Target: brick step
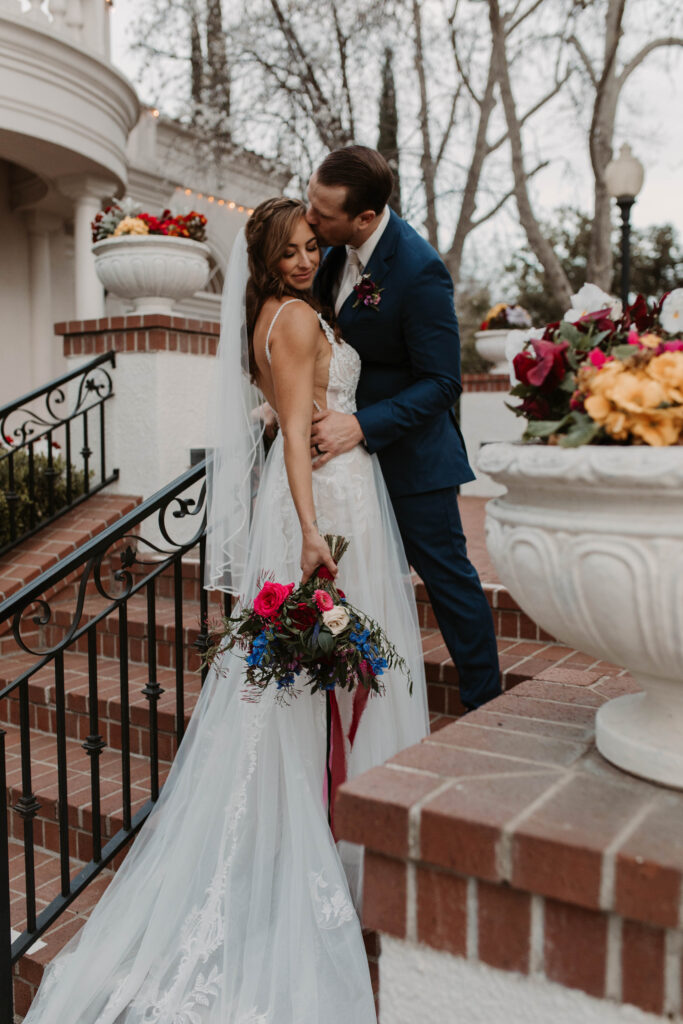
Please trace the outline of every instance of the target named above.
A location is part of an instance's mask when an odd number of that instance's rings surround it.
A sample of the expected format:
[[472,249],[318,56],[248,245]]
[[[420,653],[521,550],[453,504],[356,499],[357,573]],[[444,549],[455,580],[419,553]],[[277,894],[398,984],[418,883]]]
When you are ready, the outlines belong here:
[[[90,733],[89,708],[88,655],[69,650],[64,655],[65,679],[65,719],[67,736],[75,740],[84,740]],[[121,749],[121,706],[120,665],[116,659],[99,657],[97,663],[99,732],[108,746],[116,750]],[[129,667],[130,749],[135,755],[147,755],[149,751],[149,702],[142,692],[148,681],[148,665],[130,663]],[[29,682],[29,726],[45,735],[56,736],[56,717],[54,667],[50,664],[36,673]],[[164,691],[157,703],[159,756],[170,761],[176,752],[176,677],[174,668],[159,667],[155,676]],[[30,655],[20,654],[0,660],[0,687],[7,685],[35,661]],[[184,672],[185,724],[189,719],[200,691],[200,675],[196,672]],[[19,724],[19,695],[11,695],[0,702],[0,723]]]
[[[14,967],[14,984],[15,1020],[19,1021],[26,1015],[40,983],[45,968],[75,933],[79,930],[106,889],[114,874],[113,870],[106,868],[62,913],[58,920],[30,949]],[[24,857],[23,843],[11,838],[9,842],[10,866],[11,928],[20,934],[26,925]],[[35,854],[36,876],[36,904],[38,913],[60,893],[60,860],[58,854],[46,849],[37,849]],[[70,864],[72,877],[84,866],[84,862],[71,857]]]
[[[106,868],[63,913],[57,921],[14,967],[14,991],[16,1019],[21,1020],[28,1010],[40,983],[45,968],[86,921],[91,911],[106,889],[114,874],[112,869]],[[37,848],[36,853],[36,902],[38,913],[60,892],[60,862],[58,854],[51,849]],[[19,933],[25,926],[25,884],[23,843],[15,839],[10,839],[11,926]],[[364,932],[364,937],[372,974],[376,974],[379,951],[376,933]],[[432,733],[455,721],[453,716],[431,714],[431,727]],[[70,861],[72,877],[86,863],[73,857]]]
[[[555,639],[543,630],[522,610],[506,588],[501,584],[493,582],[483,582],[482,586],[493,615],[494,626],[497,637],[512,640],[526,640],[538,642],[550,642]],[[431,629],[439,627],[424,583],[413,573],[414,592],[417,606],[419,623],[422,628]]]
[[140,503],[141,498],[107,494],[100,492],[66,513],[53,523],[5,554],[0,559],[0,601],[4,601],[22,587],[109,526],[116,522]]
[[[56,738],[34,729],[30,731],[33,792],[40,806],[34,819],[34,839],[36,846],[49,851],[59,852],[58,786]],[[66,742],[70,855],[86,863],[92,856],[92,826],[90,760],[80,741],[68,738]],[[123,825],[122,808],[122,761],[120,752],[107,746],[100,754],[101,825],[103,846]],[[10,836],[20,842],[23,838],[23,820],[14,808],[21,795],[21,748],[19,727],[4,723],[3,728],[6,733],[8,821]],[[133,815],[150,797],[150,763],[148,757],[132,754],[130,759],[131,803]],[[159,766],[160,782],[164,782],[171,764],[164,759]]]

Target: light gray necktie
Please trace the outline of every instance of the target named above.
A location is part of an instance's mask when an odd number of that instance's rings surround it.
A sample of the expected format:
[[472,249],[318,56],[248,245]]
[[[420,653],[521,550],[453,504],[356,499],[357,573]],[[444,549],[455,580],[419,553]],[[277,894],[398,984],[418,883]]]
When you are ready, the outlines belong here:
[[352,291],[354,286],[359,280],[363,271],[363,267],[358,255],[358,250],[354,248],[349,248],[346,262],[335,304],[335,311],[338,315],[342,306]]

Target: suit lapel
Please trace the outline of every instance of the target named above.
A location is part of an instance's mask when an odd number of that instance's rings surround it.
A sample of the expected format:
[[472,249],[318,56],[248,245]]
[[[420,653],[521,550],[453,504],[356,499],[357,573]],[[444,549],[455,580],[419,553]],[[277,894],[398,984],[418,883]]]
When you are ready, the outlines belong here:
[[[380,288],[386,288],[385,279],[390,271],[392,258],[394,254],[399,240],[401,220],[394,212],[390,210],[390,219],[364,270],[364,274],[369,274],[372,281]],[[354,308],[353,303],[357,300],[353,290],[345,301],[340,312],[340,321],[342,315],[353,315],[356,311],[360,312],[364,307],[358,306]],[[381,308],[381,301],[377,311]]]

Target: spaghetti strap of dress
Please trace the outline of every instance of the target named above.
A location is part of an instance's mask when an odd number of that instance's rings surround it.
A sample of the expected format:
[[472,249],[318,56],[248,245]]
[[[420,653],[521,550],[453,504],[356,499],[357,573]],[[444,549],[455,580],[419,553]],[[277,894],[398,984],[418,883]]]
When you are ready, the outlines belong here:
[[268,328],[265,345],[265,351],[267,360],[270,366],[271,361],[271,357],[269,343],[272,331],[273,328],[280,314],[285,307],[294,302],[300,302],[305,300],[295,298],[291,298],[282,304],[275,313]]

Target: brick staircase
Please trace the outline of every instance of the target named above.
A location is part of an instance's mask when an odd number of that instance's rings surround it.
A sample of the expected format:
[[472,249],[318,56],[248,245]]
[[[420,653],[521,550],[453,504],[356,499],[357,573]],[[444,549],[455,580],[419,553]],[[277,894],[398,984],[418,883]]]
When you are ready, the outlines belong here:
[[[500,654],[503,687],[505,691],[555,665],[568,669],[614,669],[559,644],[539,630],[496,580],[483,540],[483,500],[466,498],[461,505],[472,558],[479,569],[494,617]],[[159,735],[160,779],[163,783],[176,749],[176,662],[180,657],[185,670],[184,718],[188,721],[199,693],[199,657],[193,645],[199,631],[199,585],[197,561],[187,558],[183,563],[182,624],[177,632],[172,573],[160,575],[155,582],[157,679],[164,691],[157,705]],[[59,830],[57,818],[57,774],[56,713],[53,666],[49,665],[34,676],[28,688],[34,792],[40,806],[35,822],[37,911],[59,894]],[[92,856],[90,758],[81,745],[89,732],[87,643],[85,636],[65,654],[68,790],[71,868],[75,872]],[[0,591],[5,597],[135,506],[136,499],[100,495],[30,540],[0,562]],[[100,758],[102,843],[122,827],[121,704],[116,616],[108,616],[98,626],[97,653],[99,729],[107,745]],[[148,681],[147,600],[140,594],[128,600],[128,632],[132,813],[150,798],[148,702],[141,691]],[[19,1020],[26,1012],[46,965],[77,930],[109,883],[120,857],[89,886],[15,968],[15,1009]],[[441,639],[423,583],[415,579],[433,732],[452,721],[464,711],[458,697],[457,672]],[[22,820],[13,808],[21,793],[21,777],[18,699],[0,701],[0,727],[6,731],[13,930],[20,931],[25,927]],[[42,629],[42,640],[52,645],[69,629],[75,603],[74,582],[67,580],[58,593],[51,595],[52,621]],[[18,651],[6,624],[0,628],[0,687],[5,685],[36,660]],[[84,619],[96,616],[106,603],[90,586],[85,596]],[[376,940],[371,934],[365,937],[372,970],[376,973]]]

